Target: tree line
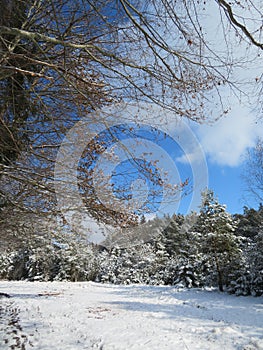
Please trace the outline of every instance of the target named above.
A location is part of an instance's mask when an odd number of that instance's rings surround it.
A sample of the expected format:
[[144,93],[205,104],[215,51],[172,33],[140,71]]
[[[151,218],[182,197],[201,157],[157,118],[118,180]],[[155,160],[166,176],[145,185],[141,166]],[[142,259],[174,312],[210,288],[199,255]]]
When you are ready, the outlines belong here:
[[22,247],[16,250],[8,249],[2,256],[0,262],[0,278],[19,280],[23,279],[31,281],[95,281],[103,283],[127,284],[138,283],[157,285],[174,285],[178,287],[216,287],[221,291],[225,291],[239,295],[250,295],[259,296],[263,294],[263,208],[261,204],[258,210],[245,208],[243,214],[230,215],[214,196],[213,191],[208,191],[203,196],[203,203],[199,213],[194,212],[188,215],[173,214],[171,217],[167,215],[162,218],[155,218],[139,226],[132,232],[133,240],[120,245],[118,236],[105,241],[103,245],[88,244],[84,238],[63,233],[44,237],[39,235],[39,230],[32,234],[31,239],[27,239]]

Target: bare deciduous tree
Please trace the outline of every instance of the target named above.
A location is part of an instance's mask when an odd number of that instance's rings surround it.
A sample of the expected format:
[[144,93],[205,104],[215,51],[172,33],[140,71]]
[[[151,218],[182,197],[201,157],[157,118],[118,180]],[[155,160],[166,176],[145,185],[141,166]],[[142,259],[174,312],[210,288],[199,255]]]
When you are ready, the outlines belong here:
[[[261,37],[262,25],[254,18],[253,27],[247,14],[251,12],[261,21],[262,9],[260,2],[246,0],[242,5],[237,1],[230,3],[222,0],[215,0],[205,4],[193,0],[180,2],[164,0],[145,1],[111,0],[104,1],[98,0],[48,0],[1,0],[0,31],[0,140],[0,175],[5,189],[1,193],[1,204],[19,207],[34,211],[49,207],[54,190],[52,181],[55,159],[58,148],[68,130],[85,115],[90,115],[92,124],[92,112],[103,106],[122,101],[131,102],[149,102],[170,110],[174,115],[201,122],[219,117],[227,112],[228,104],[224,99],[224,89],[227,85],[237,94],[242,94],[242,88],[231,74],[238,58],[232,51],[233,36],[256,49],[253,57],[244,57],[239,63],[248,66],[262,49]],[[218,50],[214,43],[210,44],[208,36],[208,26],[205,9],[213,4],[218,12],[213,15],[218,18],[225,41]],[[94,205],[94,211],[99,210],[97,201]],[[261,83],[260,75],[254,83]],[[104,208],[107,215],[115,216]],[[94,149],[87,149],[91,154]],[[88,147],[96,147],[91,143]]]

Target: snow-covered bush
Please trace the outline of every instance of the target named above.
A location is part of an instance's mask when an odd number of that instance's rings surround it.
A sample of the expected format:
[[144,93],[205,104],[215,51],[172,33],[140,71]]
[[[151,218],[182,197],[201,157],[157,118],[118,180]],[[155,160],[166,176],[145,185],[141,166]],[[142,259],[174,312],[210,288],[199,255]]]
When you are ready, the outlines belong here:
[[21,280],[21,279],[33,281],[37,280],[40,281],[61,280],[80,281],[95,280],[98,272],[98,268],[96,255],[92,247],[82,243],[67,239],[67,244],[58,243],[51,240],[43,240],[43,238],[36,237],[34,241],[29,242],[27,247],[22,248],[16,251],[3,254],[0,259],[0,278],[4,278],[12,280]]
[[10,279],[11,272],[13,264],[13,260],[15,255],[13,252],[4,251],[0,256],[0,279]]
[[53,280],[67,280],[75,282],[76,281],[93,281],[96,279],[98,272],[98,265],[96,255],[94,251],[91,246],[86,245],[82,243],[80,244],[75,243],[66,247],[60,248],[56,255],[56,260],[54,266],[54,273]]
[[156,284],[154,285],[165,284],[166,276],[166,266],[168,258],[161,249],[161,247],[156,251],[154,247],[151,244],[147,243],[141,245],[122,249],[118,247],[113,248],[111,252],[104,251],[99,257],[100,273],[98,279],[99,281],[117,284],[121,283],[126,284],[133,283]]
[[239,267],[231,276],[232,278],[230,282],[227,290],[231,293],[238,295],[249,295],[258,296],[263,295],[263,253],[262,255],[263,247],[263,236],[262,232],[260,232],[252,238],[242,237],[241,242],[242,254],[242,262]]

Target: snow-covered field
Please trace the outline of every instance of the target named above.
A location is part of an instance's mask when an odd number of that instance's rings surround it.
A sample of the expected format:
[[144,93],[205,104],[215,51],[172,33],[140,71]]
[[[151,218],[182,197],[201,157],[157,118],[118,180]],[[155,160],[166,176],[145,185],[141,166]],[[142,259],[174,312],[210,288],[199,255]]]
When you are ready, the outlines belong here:
[[38,282],[10,282],[0,281],[0,292],[10,294],[12,298],[0,297],[1,320],[0,327],[0,349],[75,350],[91,349],[118,350],[134,349],[138,350],[151,349],[191,350],[232,349],[244,350],[263,349],[263,297],[258,298],[248,297],[238,297],[208,290],[185,290],[167,286],[161,287],[133,285],[129,286],[119,286],[91,283],[52,282],[48,283]]

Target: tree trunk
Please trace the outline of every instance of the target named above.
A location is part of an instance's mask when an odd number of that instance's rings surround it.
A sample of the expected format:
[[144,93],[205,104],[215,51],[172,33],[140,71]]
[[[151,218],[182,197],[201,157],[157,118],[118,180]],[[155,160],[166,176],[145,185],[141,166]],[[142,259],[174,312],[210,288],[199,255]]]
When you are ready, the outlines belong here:
[[215,258],[216,264],[216,266],[218,278],[218,287],[220,292],[223,292],[224,291],[223,286],[223,276],[222,272],[220,268],[220,263],[219,265],[218,257]]

